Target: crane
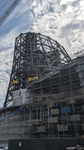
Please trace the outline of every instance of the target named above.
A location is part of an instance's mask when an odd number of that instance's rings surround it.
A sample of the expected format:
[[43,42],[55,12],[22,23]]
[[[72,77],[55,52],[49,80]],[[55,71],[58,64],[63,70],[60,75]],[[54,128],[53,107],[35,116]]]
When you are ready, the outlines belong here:
[[10,6],[1,17],[0,20],[0,27],[2,25],[7,18],[17,5],[20,1],[21,0],[14,0],[12,4]]

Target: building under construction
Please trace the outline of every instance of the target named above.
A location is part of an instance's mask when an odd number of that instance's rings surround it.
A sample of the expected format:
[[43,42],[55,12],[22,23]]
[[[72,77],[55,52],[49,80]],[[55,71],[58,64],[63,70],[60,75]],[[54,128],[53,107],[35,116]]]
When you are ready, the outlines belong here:
[[13,62],[9,85],[8,88],[6,98],[4,104],[4,108],[0,110],[0,141],[1,144],[6,144],[9,139],[20,139],[39,138],[44,139],[44,138],[48,139],[53,138],[84,138],[84,56],[78,56],[72,61],[70,57],[66,51],[63,46],[62,46],[56,41],[50,38],[39,33],[33,33],[29,32],[24,34],[21,34],[16,38],[15,43],[14,57]]

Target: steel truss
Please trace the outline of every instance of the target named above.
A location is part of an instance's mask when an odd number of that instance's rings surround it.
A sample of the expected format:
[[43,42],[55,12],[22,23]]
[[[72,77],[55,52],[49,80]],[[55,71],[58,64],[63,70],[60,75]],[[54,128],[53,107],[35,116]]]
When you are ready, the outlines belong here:
[[[15,42],[15,46],[13,63],[12,70],[10,78],[10,80],[6,97],[4,104],[4,108],[5,107],[12,101],[13,101],[13,91],[21,88],[25,88],[25,84],[27,80],[28,82],[28,78],[37,76],[38,78],[42,78],[43,76],[47,76],[47,74],[51,74],[50,73],[60,69],[62,67],[69,63],[71,60],[71,59],[67,53],[63,46],[62,46],[56,41],[47,36],[45,36],[39,33],[35,33],[27,32],[29,33],[21,34],[16,38]],[[13,80],[18,80],[18,84],[13,84]]]

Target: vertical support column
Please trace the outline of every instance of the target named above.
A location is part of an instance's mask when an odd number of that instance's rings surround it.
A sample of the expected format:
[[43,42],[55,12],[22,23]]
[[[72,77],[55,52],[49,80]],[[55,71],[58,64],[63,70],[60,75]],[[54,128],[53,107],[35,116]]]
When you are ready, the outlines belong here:
[[[43,112],[42,103],[42,99],[43,95],[42,97],[43,93],[42,81],[41,79],[41,100],[40,113],[40,119],[41,125],[42,127],[43,119],[42,121],[43,117]],[[43,134],[41,130],[41,139],[43,136]],[[42,75],[41,74],[41,78],[42,80]]]
[[48,110],[48,138],[50,138],[50,133],[49,130],[50,132],[50,128],[49,117],[50,117],[49,114],[49,107]]
[[[61,85],[62,87],[61,82],[61,71],[59,71],[59,82],[60,94],[61,104],[61,108],[62,120],[62,126],[64,127],[63,119],[63,118],[62,105],[62,94],[61,87],[62,89]],[[64,128],[63,129],[63,137],[65,137],[64,130]]]
[[[52,118],[52,88],[51,77],[50,79],[50,103],[51,107],[50,105],[51,116]],[[53,121],[50,125],[50,131],[51,129],[50,133],[51,131],[51,135],[50,135],[52,139],[53,137]]]
[[[69,77],[70,83],[71,95],[72,100],[74,98],[73,95],[72,82],[72,77],[71,79],[72,72],[71,74],[71,69],[69,67]],[[72,102],[72,106],[74,119],[75,132],[75,137],[79,136],[77,134],[76,125],[75,112],[74,104]]]

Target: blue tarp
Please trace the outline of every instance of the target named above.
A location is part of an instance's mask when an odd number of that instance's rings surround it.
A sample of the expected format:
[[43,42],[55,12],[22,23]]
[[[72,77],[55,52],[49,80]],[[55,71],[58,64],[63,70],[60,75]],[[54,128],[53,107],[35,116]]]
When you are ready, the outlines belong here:
[[71,112],[70,109],[70,107],[64,107],[62,108],[61,109],[61,113],[67,113]]

